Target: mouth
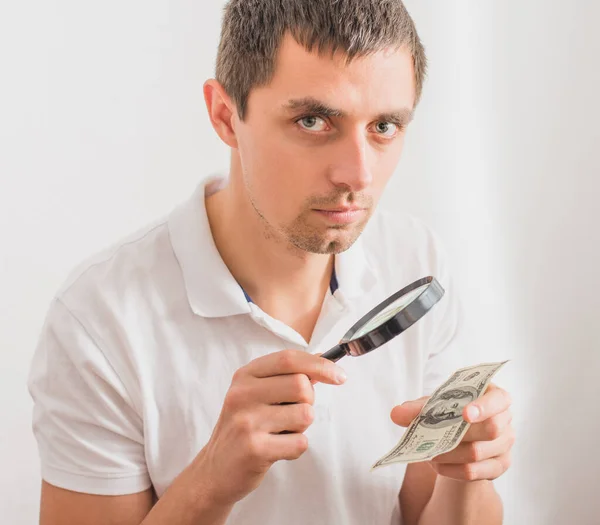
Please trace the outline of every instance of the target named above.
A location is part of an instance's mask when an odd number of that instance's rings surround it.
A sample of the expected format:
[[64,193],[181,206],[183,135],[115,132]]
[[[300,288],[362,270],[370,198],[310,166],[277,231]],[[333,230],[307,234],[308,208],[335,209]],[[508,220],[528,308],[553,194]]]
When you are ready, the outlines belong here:
[[351,224],[362,218],[367,211],[365,208],[355,207],[337,207],[339,208],[327,209],[317,209],[313,210],[328,221],[337,224]]
[[340,206],[340,207],[324,209],[319,209],[316,211],[324,211],[338,213],[344,213],[348,212],[361,211],[365,209],[357,206]]

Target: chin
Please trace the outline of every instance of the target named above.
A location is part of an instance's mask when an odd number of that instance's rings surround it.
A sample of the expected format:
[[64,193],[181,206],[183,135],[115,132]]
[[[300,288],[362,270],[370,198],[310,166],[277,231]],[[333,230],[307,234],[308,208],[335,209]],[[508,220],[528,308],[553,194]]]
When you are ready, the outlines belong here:
[[325,235],[317,236],[315,235],[302,237],[294,236],[290,239],[291,244],[302,250],[310,253],[323,254],[328,254],[333,255],[342,253],[347,250],[355,243],[361,233],[356,234],[355,232],[346,232],[343,234],[339,231],[332,235]]
[[284,235],[290,244],[303,251],[311,253],[322,254],[337,254],[342,253],[350,248],[361,235],[368,222],[368,219],[356,224],[350,225],[329,225],[325,227],[320,223],[317,227],[309,222],[297,221],[290,227],[283,230]]

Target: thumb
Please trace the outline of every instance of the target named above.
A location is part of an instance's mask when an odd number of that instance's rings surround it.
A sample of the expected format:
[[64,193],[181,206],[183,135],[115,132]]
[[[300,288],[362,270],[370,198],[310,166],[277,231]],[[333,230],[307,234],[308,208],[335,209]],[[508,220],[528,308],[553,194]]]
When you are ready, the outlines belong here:
[[408,401],[400,405],[394,407],[391,412],[391,419],[396,424],[403,427],[408,427],[412,421],[417,417],[429,398],[428,395],[419,399]]

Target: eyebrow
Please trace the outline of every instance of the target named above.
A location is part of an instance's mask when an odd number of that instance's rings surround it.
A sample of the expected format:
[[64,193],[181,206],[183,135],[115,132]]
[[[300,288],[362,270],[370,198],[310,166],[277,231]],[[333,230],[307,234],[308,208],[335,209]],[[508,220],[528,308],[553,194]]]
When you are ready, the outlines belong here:
[[[331,107],[324,103],[312,97],[307,97],[299,99],[292,99],[283,105],[283,109],[289,111],[296,111],[301,110],[307,113],[316,114],[320,116],[343,118],[349,116],[345,111]],[[377,121],[398,123],[406,125],[412,121],[414,114],[413,110],[406,108],[398,110],[382,113],[374,117]]]

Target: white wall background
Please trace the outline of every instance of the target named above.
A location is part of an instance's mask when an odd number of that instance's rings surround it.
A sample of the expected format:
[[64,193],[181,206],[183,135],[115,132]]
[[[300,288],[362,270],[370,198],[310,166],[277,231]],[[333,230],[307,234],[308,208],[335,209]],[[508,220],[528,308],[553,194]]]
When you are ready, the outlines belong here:
[[[595,490],[600,486],[600,463],[595,446],[600,432],[597,375],[600,370],[600,335],[597,318],[600,308],[600,218],[600,162],[597,152],[600,142],[600,35],[597,31],[600,4],[591,1],[507,0],[502,2],[406,0],[428,49],[431,70],[421,106],[407,142],[406,153],[382,206],[403,207],[425,218],[445,240],[469,314],[468,325],[473,361],[510,358],[512,362],[497,378],[513,394],[519,438],[512,470],[497,483],[506,504],[506,521],[510,525],[598,525],[600,509]],[[204,79],[212,76],[223,1],[202,3],[189,0],[91,3],[62,0],[47,2],[24,0],[0,5],[0,396],[5,399],[0,415],[0,515],[3,523],[19,525],[37,523],[39,483],[37,451],[30,429],[31,403],[25,386],[29,363],[50,298],[71,268],[83,258],[168,211],[190,193],[201,176],[227,166],[228,154],[208,125],[201,90]]]

